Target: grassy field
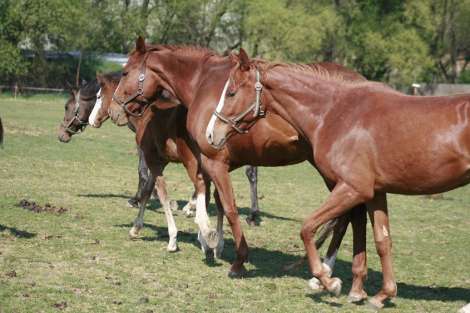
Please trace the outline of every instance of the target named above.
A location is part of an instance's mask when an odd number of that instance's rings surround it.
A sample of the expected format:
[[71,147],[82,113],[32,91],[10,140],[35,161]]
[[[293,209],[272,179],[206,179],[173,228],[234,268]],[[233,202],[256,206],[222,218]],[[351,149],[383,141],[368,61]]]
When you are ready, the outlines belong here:
[[[198,246],[195,223],[180,213],[176,216],[180,251],[176,253],[166,253],[167,235],[164,215],[158,203],[152,200],[146,214],[146,223],[140,240],[128,240],[127,233],[137,211],[126,206],[126,199],[135,192],[137,182],[136,167],[137,160],[133,135],[125,128],[117,128],[109,122],[101,129],[86,129],[85,133],[74,137],[69,144],[59,143],[56,136],[57,127],[63,115],[64,97],[42,96],[13,99],[0,95],[0,112],[6,131],[4,150],[0,149],[0,312],[309,312],[365,312],[365,306],[348,303],[346,298],[351,282],[351,239],[349,230],[341,251],[335,272],[343,281],[342,297],[335,298],[322,294],[312,294],[306,285],[310,276],[306,266],[291,272],[283,272],[282,267],[304,255],[299,234],[302,219],[325,199],[327,193],[318,175],[306,164],[282,168],[261,168],[259,172],[260,205],[263,211],[261,227],[251,228],[242,222],[251,251],[247,278],[231,279],[227,277],[228,266],[234,257],[232,236],[226,224],[224,258],[207,264]],[[470,188],[465,187],[443,195],[443,199],[396,196],[389,196],[395,270],[398,283],[398,297],[388,304],[383,312],[455,312],[470,300]],[[192,188],[181,165],[170,165],[166,172],[169,194],[182,206],[191,193]],[[381,286],[380,265],[369,229],[368,235],[369,276],[367,282],[367,292],[372,296]],[[248,184],[241,169],[232,173],[241,219],[245,218],[249,204]],[[65,214],[34,213],[17,206],[21,198],[68,208]],[[215,223],[214,205],[211,203],[211,217]]]

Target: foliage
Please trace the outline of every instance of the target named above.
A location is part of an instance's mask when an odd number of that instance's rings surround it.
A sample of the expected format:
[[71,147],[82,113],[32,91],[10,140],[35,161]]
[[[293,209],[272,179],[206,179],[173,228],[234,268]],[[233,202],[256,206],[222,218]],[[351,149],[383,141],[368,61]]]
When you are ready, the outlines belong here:
[[[67,80],[73,81],[80,60],[72,60],[76,64],[59,69],[44,57],[44,51],[82,51],[85,58],[99,52],[130,52],[137,35],[144,35],[149,41],[165,44],[193,44],[212,48],[220,52],[245,47],[251,55],[279,61],[294,62],[334,61],[356,69],[370,79],[387,82],[396,86],[405,86],[414,81],[451,82],[462,81],[457,77],[464,72],[470,59],[470,0],[300,0],[118,0],[86,0],[82,1],[64,0],[1,0],[0,5],[0,75],[4,81],[28,80],[41,85],[58,84],[49,81],[50,77],[63,77],[53,72],[67,73]],[[34,59],[25,58],[19,49],[28,49],[34,52]],[[92,76],[93,70],[82,75]]]

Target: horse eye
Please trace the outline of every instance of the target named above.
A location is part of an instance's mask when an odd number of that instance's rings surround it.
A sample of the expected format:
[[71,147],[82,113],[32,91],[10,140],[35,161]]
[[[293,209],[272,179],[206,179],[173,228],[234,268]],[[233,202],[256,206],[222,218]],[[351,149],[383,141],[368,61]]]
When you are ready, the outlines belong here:
[[226,96],[229,97],[234,97],[236,94],[236,92],[234,91],[228,91]]
[[128,72],[122,72],[122,76],[127,76],[128,74]]

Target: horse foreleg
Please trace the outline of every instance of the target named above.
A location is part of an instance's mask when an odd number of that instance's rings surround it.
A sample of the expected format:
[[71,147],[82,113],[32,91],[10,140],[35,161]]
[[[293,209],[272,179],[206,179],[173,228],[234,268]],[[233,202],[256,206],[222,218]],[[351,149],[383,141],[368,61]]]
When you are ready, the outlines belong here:
[[397,296],[397,287],[393,272],[391,251],[392,245],[389,222],[386,194],[382,193],[377,193],[372,200],[367,203],[367,208],[373,228],[376,248],[381,261],[383,276],[383,281],[382,288],[369,302],[375,309],[382,308],[386,299]]
[[237,209],[235,203],[234,195],[227,164],[209,159],[202,154],[201,158],[204,169],[209,175],[216,186],[220,201],[231,228],[235,243],[236,251],[236,258],[231,267],[229,273],[229,277],[237,277],[241,275],[246,271],[243,264],[247,260],[248,254],[248,247],[243,234],[240,223]]
[[318,228],[326,222],[346,213],[352,208],[365,200],[367,197],[361,194],[344,182],[338,182],[325,202],[319,209],[314,212],[304,221],[301,232],[301,236],[307,253],[310,269],[313,275],[320,280],[321,284],[330,292],[335,295],[340,295],[342,281],[338,278],[331,278],[329,271],[322,263],[317,250],[312,240]]
[[178,250],[177,241],[177,233],[178,231],[174,220],[173,213],[171,209],[170,201],[169,201],[166,189],[166,183],[162,175],[158,175],[156,178],[155,190],[159,198],[161,203],[164,210],[167,223],[169,238],[169,242],[167,248],[168,252],[174,252]]
[[247,177],[250,184],[250,193],[251,201],[250,214],[246,220],[249,225],[254,226],[259,225],[259,218],[260,220],[259,212],[260,212],[258,204],[257,183],[257,166],[246,166],[245,173]]

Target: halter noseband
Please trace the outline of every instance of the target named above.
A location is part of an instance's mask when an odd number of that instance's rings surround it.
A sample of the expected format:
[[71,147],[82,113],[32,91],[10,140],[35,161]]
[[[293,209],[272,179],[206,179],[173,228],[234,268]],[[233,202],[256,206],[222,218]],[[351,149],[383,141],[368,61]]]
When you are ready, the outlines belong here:
[[234,116],[230,117],[224,115],[220,112],[214,111],[213,114],[219,119],[223,122],[229,125],[237,132],[241,134],[247,133],[249,131],[240,128],[239,125],[243,118],[251,112],[249,111],[253,111],[253,118],[261,117],[265,117],[265,111],[261,109],[261,94],[263,87],[260,77],[260,72],[256,67],[256,81],[254,86],[256,93],[256,97],[254,102],[244,111]]
[[[138,84],[136,92],[128,97],[124,100],[120,99],[114,92],[113,96],[113,100],[118,104],[119,104],[124,111],[131,116],[139,118],[142,117],[146,109],[150,105],[150,101],[143,96],[144,91],[143,88],[145,79],[146,65],[146,61],[149,54],[147,54],[142,62],[139,76],[138,77]],[[128,107],[129,103],[133,102],[137,97],[143,97],[140,101],[144,103],[145,109],[140,113],[135,113],[129,110]]]
[[[72,134],[77,134],[81,133],[85,129],[88,124],[88,121],[85,121],[81,120],[79,116],[80,106],[79,99],[80,101],[80,92],[78,92],[77,97],[77,99],[75,103],[74,111],[74,115],[72,119],[66,124],[62,123],[62,125],[66,131]],[[73,130],[71,127],[75,120],[77,121],[79,125],[77,130]]]

